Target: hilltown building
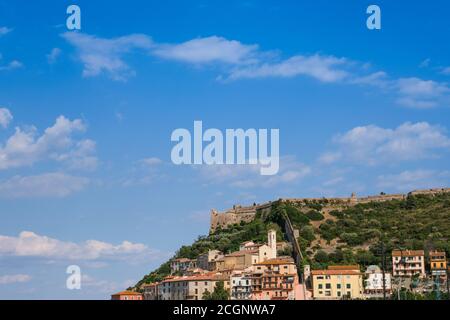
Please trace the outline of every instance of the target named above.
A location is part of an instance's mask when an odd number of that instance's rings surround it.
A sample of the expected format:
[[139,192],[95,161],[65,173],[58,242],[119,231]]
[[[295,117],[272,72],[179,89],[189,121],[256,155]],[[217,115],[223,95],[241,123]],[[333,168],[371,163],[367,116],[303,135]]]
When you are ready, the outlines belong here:
[[230,290],[231,296],[231,300],[250,300],[252,291],[252,276],[251,272],[239,272],[231,275],[230,282],[231,287]]
[[362,274],[359,269],[359,266],[331,266],[326,270],[315,270],[311,271],[311,275],[313,291],[313,298],[316,299],[329,300],[352,299],[362,299],[364,291]]
[[447,266],[446,253],[442,251],[433,251],[429,253],[430,265],[430,267],[431,273],[433,277],[439,277],[443,279],[447,279]]
[[111,295],[111,300],[136,301],[143,300],[144,298],[142,294],[138,292],[130,291],[124,291]]
[[197,261],[197,267],[202,269],[211,271],[216,270],[216,264],[217,260],[220,260],[224,258],[224,257],[223,253],[218,250],[210,250],[206,253],[198,256]]
[[158,285],[158,300],[202,300],[204,292],[211,292],[214,290],[216,283],[219,279],[217,275],[211,273],[200,275],[190,276],[168,277]]
[[273,229],[268,232],[268,244],[256,244],[252,242],[245,242],[240,245],[240,251],[234,252],[230,254],[226,255],[222,258],[215,261],[216,265],[216,271],[237,270],[243,270],[253,265],[267,260],[276,258],[277,254],[277,246],[276,233]]
[[194,260],[189,259],[185,258],[180,258],[182,259],[175,259],[171,261],[170,266],[171,270],[171,274],[182,273],[186,272],[187,270],[192,269],[196,267],[196,261]]
[[253,271],[251,284],[252,286],[252,300],[296,300],[296,294],[299,288],[297,269],[295,264],[292,258],[277,258],[264,261],[253,266]]
[[426,277],[425,268],[425,255],[423,250],[394,250],[392,253],[393,277],[411,277],[417,275],[421,277]]
[[[370,299],[379,298],[384,298],[384,292],[388,298],[392,293],[392,277],[391,273],[384,272],[384,276],[380,267],[376,266],[377,265],[372,265],[367,268],[365,274],[365,288],[364,293],[365,297]],[[383,278],[385,283],[383,286]]]

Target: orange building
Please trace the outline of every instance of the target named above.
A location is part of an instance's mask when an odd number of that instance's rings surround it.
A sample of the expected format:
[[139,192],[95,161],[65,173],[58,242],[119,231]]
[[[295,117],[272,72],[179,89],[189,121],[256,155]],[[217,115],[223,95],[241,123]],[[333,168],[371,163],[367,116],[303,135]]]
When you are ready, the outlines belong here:
[[251,280],[252,290],[252,300],[296,300],[296,293],[299,285],[296,265],[292,259],[271,259],[254,265],[253,267],[252,282]]
[[133,301],[139,300],[143,300],[143,295],[140,293],[132,291],[122,291],[111,296],[111,300],[135,300]]
[[433,276],[441,277],[445,279],[447,276],[447,265],[446,252],[433,251],[429,253],[430,265],[430,269]]

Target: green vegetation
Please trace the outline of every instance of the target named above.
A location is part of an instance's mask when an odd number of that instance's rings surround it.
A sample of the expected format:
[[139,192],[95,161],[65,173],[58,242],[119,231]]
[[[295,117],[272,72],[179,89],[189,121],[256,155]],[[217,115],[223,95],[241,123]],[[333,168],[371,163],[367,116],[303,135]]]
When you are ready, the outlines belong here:
[[[331,204],[325,199],[320,201],[299,203],[274,202],[271,211],[263,217],[259,210],[254,221],[231,226],[225,230],[219,230],[207,236],[200,237],[190,246],[182,246],[174,258],[188,258],[193,259],[211,249],[216,249],[226,253],[238,250],[240,243],[251,240],[258,243],[266,242],[267,231],[272,228],[277,230],[278,241],[285,241],[283,215],[288,216],[300,235],[298,241],[305,257],[304,263],[311,264],[313,269],[324,268],[332,264],[359,264],[364,267],[373,264],[381,265],[381,248],[383,243],[388,257],[392,249],[401,248],[427,251],[434,249],[444,250],[450,257],[450,193],[445,194],[408,196],[405,200],[395,200],[347,206],[338,203]],[[165,263],[159,269],[144,277],[139,284],[159,281],[170,273],[169,264]]]
[[[241,243],[247,241],[253,241],[257,243],[262,243],[267,242],[267,234],[268,230],[273,229],[277,231],[277,241],[285,241],[283,237],[283,232],[280,226],[281,225],[279,216],[274,210],[266,217],[262,218],[260,213],[256,216],[255,220],[249,223],[236,224],[224,230],[219,230],[207,236],[200,236],[191,246],[182,246],[175,255],[173,259],[183,258],[194,259],[210,250],[219,250],[225,253],[230,253],[238,250]],[[170,266],[168,261],[158,269],[147,275],[135,286],[139,288],[142,284],[160,281],[170,274]]]
[[229,300],[230,296],[230,295],[227,290],[225,290],[223,281],[219,281],[216,285],[213,292],[211,293],[208,291],[205,292],[202,297],[203,300],[209,300],[220,301]]

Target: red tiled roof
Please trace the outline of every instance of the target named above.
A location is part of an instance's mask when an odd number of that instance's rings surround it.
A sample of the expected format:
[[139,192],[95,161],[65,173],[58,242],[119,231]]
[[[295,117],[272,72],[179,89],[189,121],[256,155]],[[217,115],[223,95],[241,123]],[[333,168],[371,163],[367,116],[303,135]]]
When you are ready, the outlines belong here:
[[142,295],[142,294],[137,292],[126,290],[127,291],[123,291],[112,295],[113,296],[117,296],[130,295],[134,295],[134,296],[138,295]]
[[312,276],[317,275],[361,275],[361,272],[354,270],[315,270],[311,271]]
[[328,270],[360,270],[360,266],[358,265],[331,265],[333,266],[328,266]]
[[401,256],[405,257],[420,256],[424,256],[424,251],[422,250],[402,250],[404,251],[399,250],[396,250],[392,251],[392,256],[397,257],[401,257]]
[[283,259],[271,259],[255,264],[256,265],[276,265],[289,264],[293,264],[295,263],[291,260]]
[[225,257],[231,257],[242,256],[248,254],[253,254],[258,253],[258,250],[244,250],[240,251],[234,252],[230,254],[225,255],[227,256]]

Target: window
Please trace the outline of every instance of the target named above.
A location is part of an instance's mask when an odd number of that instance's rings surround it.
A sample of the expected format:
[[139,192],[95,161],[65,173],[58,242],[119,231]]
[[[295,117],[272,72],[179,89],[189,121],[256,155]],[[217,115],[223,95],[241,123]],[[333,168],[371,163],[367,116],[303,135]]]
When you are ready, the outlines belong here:
[[341,284],[337,284],[337,289],[341,289],[342,285]]
[[329,283],[326,284],[326,289],[331,289],[331,284]]
[[338,297],[342,297],[340,296],[342,295],[340,291],[338,291],[337,294]]
[[351,289],[351,284],[347,284],[346,287],[347,289]]
[[319,284],[318,287],[319,289],[323,289],[323,284]]

